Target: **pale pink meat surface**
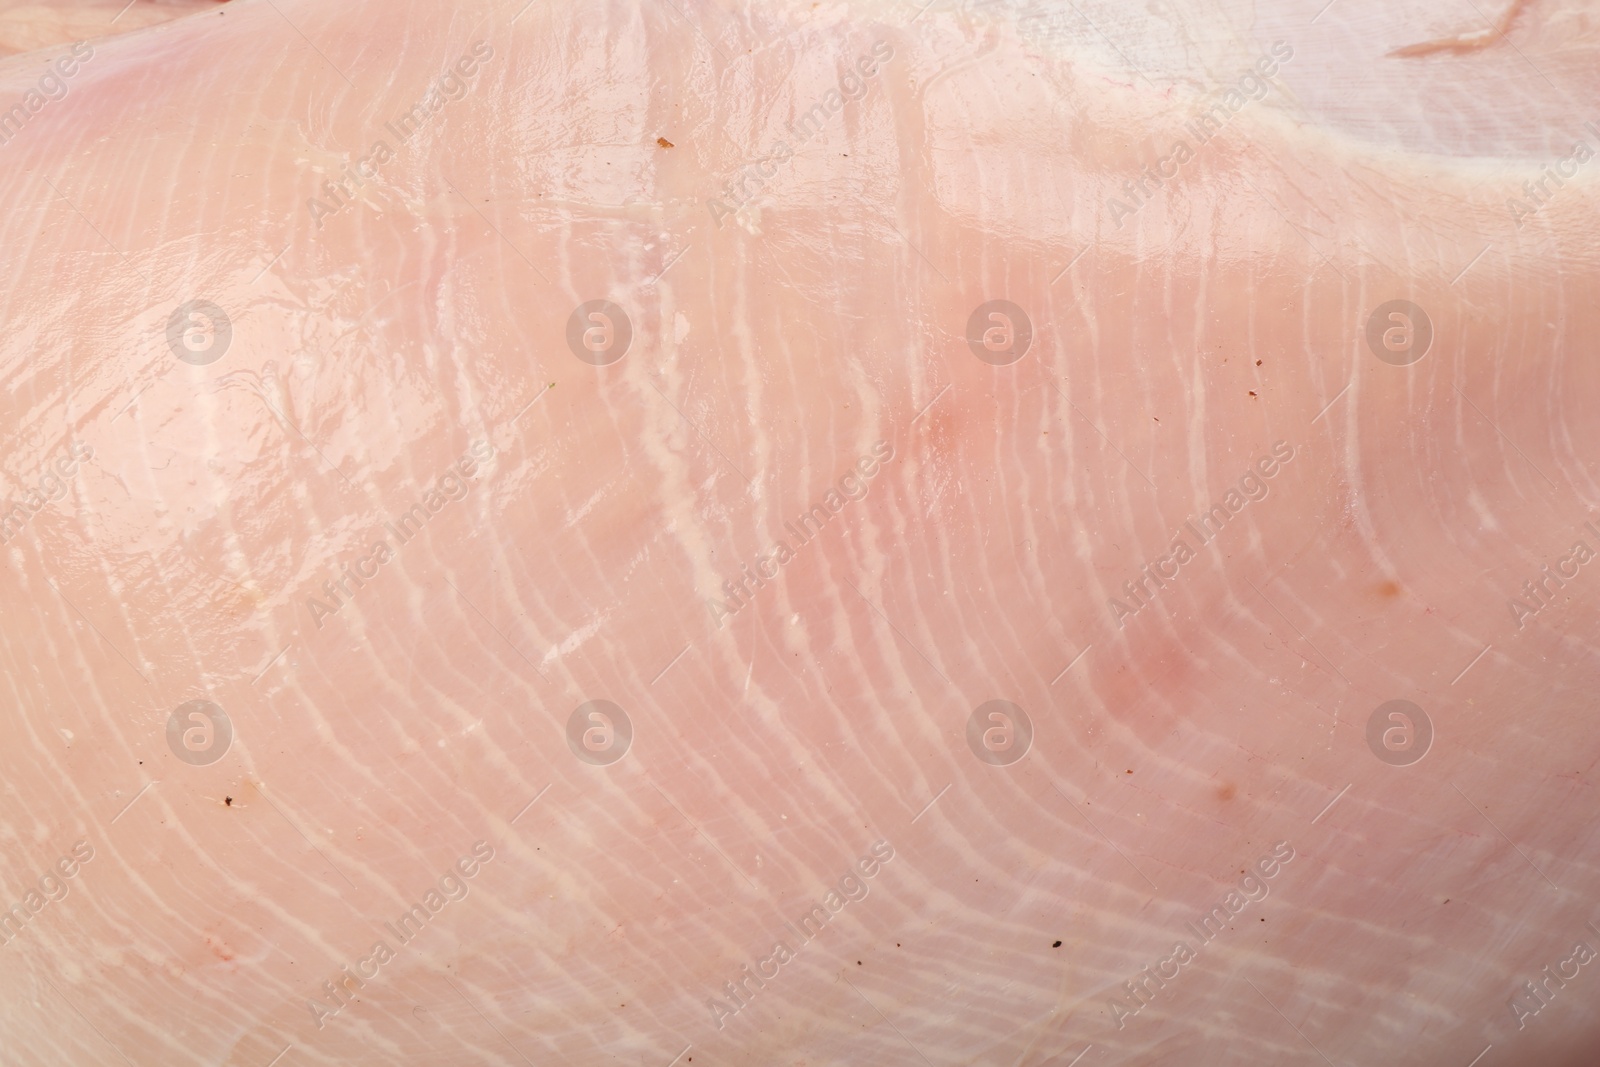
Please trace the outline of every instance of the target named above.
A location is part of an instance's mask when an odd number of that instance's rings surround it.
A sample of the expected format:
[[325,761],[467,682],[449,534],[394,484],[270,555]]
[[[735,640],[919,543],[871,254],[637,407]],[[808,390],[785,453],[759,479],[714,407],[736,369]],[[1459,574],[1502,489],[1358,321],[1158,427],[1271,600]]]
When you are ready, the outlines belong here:
[[217,9],[220,0],[0,0],[0,55],[10,55],[119,32],[126,32],[168,21],[195,12]]
[[151,26],[32,16],[26,53],[0,61],[1,624],[0,1061],[3,1065],[818,1065],[1580,1067],[1600,1055],[1600,872],[1594,815],[1600,515],[1596,174],[1600,174],[1600,10],[1589,4],[1253,3],[420,3],[239,0]]

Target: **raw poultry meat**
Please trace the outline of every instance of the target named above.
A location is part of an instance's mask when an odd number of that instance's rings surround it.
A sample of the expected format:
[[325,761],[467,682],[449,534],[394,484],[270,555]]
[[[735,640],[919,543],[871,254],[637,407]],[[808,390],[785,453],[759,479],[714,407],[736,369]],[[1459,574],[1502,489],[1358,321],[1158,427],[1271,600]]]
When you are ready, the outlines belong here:
[[1597,14],[1593,4],[1305,2],[488,3],[238,0],[181,13],[142,3],[92,32],[71,8],[36,10],[0,69],[1,545],[0,1061],[7,1065],[818,1065],[1578,1067],[1600,1050],[1593,702],[1600,575],[1596,334]]

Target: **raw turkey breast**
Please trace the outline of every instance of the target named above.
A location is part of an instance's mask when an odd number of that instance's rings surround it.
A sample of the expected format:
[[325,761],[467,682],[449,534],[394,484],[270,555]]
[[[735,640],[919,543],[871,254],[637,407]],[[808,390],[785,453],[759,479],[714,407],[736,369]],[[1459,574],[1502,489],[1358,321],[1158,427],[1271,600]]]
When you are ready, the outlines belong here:
[[1600,527],[1596,266],[1600,26],[1593,4],[1247,3],[832,3],[235,1],[186,9],[140,2],[112,23],[63,7],[0,21],[0,123],[0,556],[0,1062],[22,1066],[838,1065],[1580,1067],[1600,1050],[1600,871],[1593,817]]

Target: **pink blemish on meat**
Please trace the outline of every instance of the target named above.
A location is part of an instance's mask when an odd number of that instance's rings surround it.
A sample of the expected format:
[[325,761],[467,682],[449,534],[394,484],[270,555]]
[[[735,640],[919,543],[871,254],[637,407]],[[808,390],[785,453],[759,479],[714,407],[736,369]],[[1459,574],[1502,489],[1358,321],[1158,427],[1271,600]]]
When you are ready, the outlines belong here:
[[1392,57],[1415,58],[1439,54],[1466,55],[1483,50],[1494,44],[1507,41],[1507,36],[1520,15],[1532,7],[1535,0],[1512,0],[1511,4],[1496,22],[1485,28],[1449,37],[1402,47],[1387,53]]

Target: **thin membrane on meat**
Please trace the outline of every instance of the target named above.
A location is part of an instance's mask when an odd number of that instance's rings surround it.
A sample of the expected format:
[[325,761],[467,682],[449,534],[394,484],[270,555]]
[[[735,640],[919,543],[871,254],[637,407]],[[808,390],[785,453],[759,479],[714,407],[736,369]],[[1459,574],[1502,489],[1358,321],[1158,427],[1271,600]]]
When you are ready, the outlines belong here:
[[1103,1067],[1581,1067],[1600,1055],[1600,837],[1593,828],[1600,526],[1597,251],[1600,20],[1577,0],[1255,2],[418,2],[289,0],[0,7],[0,430],[0,1061],[8,1065],[451,1067],[458,1064]]

